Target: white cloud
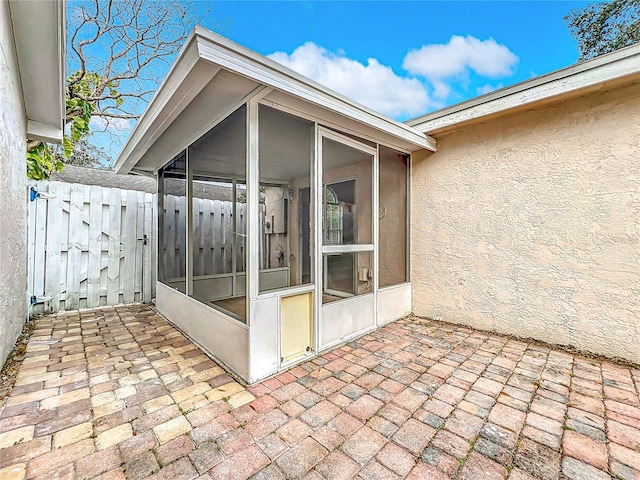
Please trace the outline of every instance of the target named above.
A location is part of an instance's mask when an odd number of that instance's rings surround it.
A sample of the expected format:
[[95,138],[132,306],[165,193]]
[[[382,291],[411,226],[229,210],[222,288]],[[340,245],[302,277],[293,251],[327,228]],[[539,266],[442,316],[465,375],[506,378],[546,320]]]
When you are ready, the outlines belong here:
[[122,132],[130,130],[133,126],[131,120],[127,119],[119,118],[107,118],[103,117],[93,116],[90,121],[90,129],[99,131],[103,132],[108,130],[115,132]]
[[312,42],[308,42],[296,48],[291,54],[284,52],[276,52],[268,56],[272,59],[376,111],[394,117],[424,113],[431,104],[425,86],[417,79],[396,75],[390,67],[381,64],[374,58],[369,58],[366,65],[348,57],[341,51],[334,53]]
[[433,93],[435,97],[442,99],[448,97],[451,91],[451,86],[444,82],[440,81],[433,81]]
[[419,75],[433,81],[464,75],[470,70],[483,77],[496,78],[502,78],[512,75],[519,58],[504,45],[497,43],[494,39],[480,40],[472,36],[461,36],[453,35],[447,44],[429,44],[408,52],[403,61],[403,68],[414,75]]

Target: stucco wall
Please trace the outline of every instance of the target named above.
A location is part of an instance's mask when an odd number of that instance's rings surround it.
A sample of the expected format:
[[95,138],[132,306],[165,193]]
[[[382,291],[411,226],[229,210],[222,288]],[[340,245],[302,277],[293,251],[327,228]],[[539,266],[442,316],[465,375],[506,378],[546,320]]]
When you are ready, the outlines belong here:
[[601,91],[534,110],[503,117],[438,138],[438,153],[414,155],[412,194],[412,265],[413,309],[416,314],[490,330],[574,346],[584,350],[640,362],[640,86],[636,84],[607,91]]
[[0,2],[0,89],[0,366],[4,363],[13,346],[27,316],[26,295],[26,204],[25,200],[26,184],[25,144],[26,132],[26,123],[21,96],[21,91],[9,12],[7,2]]

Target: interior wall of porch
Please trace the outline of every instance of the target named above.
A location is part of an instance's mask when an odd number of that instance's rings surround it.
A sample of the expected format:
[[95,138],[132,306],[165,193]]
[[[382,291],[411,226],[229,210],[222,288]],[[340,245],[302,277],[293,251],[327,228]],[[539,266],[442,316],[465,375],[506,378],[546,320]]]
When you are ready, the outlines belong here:
[[[370,239],[373,244],[372,219],[372,164],[360,163],[330,170],[324,173],[323,184],[329,184],[346,180],[356,180],[356,200],[357,232],[358,238]],[[291,246],[291,251],[295,257],[291,261],[292,276],[298,273],[298,254],[300,246],[299,235],[300,220],[299,215],[299,201],[300,189],[309,187],[309,179],[295,179],[291,185],[295,195],[291,204],[290,215],[291,221],[290,225],[293,230],[290,238]],[[358,268],[374,269],[369,255],[358,255]],[[358,294],[362,294],[370,290],[366,282],[358,282]],[[321,256],[321,245],[315,253]]]

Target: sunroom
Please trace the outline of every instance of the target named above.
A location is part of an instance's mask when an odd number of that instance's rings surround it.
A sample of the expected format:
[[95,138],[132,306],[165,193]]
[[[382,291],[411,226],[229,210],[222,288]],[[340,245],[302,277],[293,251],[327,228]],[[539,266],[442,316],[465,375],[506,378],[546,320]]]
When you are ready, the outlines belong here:
[[417,130],[377,114],[264,57],[197,26],[115,163],[118,172],[156,176],[158,183],[157,206],[157,266],[156,304],[158,311],[240,379],[251,384],[411,312],[411,287],[409,275],[409,243],[411,152],[423,149],[435,151],[435,141]]

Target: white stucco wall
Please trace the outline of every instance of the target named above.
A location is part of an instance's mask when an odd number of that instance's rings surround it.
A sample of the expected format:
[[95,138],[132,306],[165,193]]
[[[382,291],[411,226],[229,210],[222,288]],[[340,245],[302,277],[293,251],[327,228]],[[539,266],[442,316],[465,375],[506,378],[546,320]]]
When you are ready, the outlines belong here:
[[558,344],[571,345],[587,351],[640,362],[640,87],[637,83],[606,91],[601,91],[520,113],[505,116],[438,138],[438,153],[414,155],[412,195],[412,263],[413,311],[419,315]]
[[25,161],[26,147],[26,123],[9,11],[8,2],[4,1],[0,3],[0,193],[0,366],[4,363],[14,344],[27,316],[26,293],[27,286],[26,259],[26,165]]

